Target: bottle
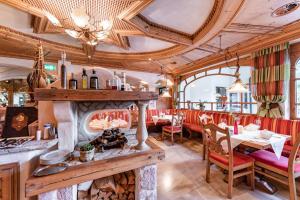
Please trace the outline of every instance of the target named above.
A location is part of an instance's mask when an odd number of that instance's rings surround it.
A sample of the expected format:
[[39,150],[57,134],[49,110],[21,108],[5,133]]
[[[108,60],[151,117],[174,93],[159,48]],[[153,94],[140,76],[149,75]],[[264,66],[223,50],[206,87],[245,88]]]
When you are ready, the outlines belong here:
[[60,77],[61,81],[61,88],[63,89],[67,89],[67,73],[65,64],[66,56],[65,52],[63,52],[61,56],[62,60],[61,71],[61,79]]
[[112,88],[114,90],[119,90],[119,79],[116,72],[114,71],[113,83],[111,84],[113,85]]
[[94,69],[92,72],[92,76],[90,78],[90,89],[99,89],[98,82],[98,78],[96,74],[96,72]]
[[88,77],[86,73],[86,71],[87,70],[83,69],[82,76],[82,89],[88,89]]
[[121,91],[126,91],[126,77],[125,72],[122,72],[121,75]]
[[73,89],[76,90],[77,88],[77,81],[74,77],[74,73],[71,74],[71,79],[69,81],[69,89]]

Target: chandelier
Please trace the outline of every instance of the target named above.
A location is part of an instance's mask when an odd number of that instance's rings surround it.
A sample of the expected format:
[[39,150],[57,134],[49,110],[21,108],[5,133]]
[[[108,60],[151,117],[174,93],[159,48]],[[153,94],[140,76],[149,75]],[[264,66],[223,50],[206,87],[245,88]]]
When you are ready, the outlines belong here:
[[111,20],[107,20],[97,21],[94,16],[89,15],[86,11],[86,10],[83,6],[81,7],[75,8],[71,13],[71,18],[74,23],[77,27],[68,28],[70,27],[64,27],[58,19],[54,15],[49,12],[45,10],[42,10],[44,14],[53,25],[59,27],[64,28],[64,31],[70,36],[74,38],[79,39],[87,44],[92,46],[97,45],[100,41],[105,39],[108,37],[113,25]]

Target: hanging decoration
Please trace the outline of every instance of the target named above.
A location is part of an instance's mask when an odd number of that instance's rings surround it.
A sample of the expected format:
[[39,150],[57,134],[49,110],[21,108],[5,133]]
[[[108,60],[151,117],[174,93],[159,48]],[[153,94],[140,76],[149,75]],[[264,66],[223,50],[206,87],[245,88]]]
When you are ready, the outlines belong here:
[[47,87],[47,83],[46,78],[47,80],[47,75],[44,68],[44,59],[43,48],[41,42],[38,45],[38,46],[35,57],[35,62],[33,67],[33,71],[27,76],[27,81],[29,88],[29,92],[31,92],[30,97],[31,95],[31,100],[33,101],[33,93],[35,88],[45,88]]
[[252,94],[254,99],[261,104],[258,110],[258,115],[264,117],[280,118],[283,117],[283,111],[279,103],[285,103],[287,92],[287,87],[289,79],[289,73],[290,65],[288,51],[289,43],[285,43],[278,45],[255,52],[252,56],[252,66],[254,66],[254,69],[251,74]]
[[237,58],[237,65],[236,63],[237,69],[235,74],[236,78],[236,79],[234,83],[232,85],[228,90],[228,92],[233,93],[244,93],[248,91],[248,90],[244,85],[241,79],[240,80],[240,75],[239,71],[240,69],[239,60],[239,56],[237,55],[236,54]]

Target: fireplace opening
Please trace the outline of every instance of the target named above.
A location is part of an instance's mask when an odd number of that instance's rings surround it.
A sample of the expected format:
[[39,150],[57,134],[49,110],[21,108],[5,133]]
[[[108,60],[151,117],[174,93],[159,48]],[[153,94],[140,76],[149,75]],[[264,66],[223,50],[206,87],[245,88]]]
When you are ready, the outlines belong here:
[[95,110],[88,113],[84,115],[84,117],[80,120],[81,126],[81,134],[83,134],[83,138],[87,138],[90,140],[95,138],[100,135],[106,130],[115,128],[119,128],[122,131],[129,130],[131,126],[131,117],[130,113],[128,109],[105,109],[103,110]]

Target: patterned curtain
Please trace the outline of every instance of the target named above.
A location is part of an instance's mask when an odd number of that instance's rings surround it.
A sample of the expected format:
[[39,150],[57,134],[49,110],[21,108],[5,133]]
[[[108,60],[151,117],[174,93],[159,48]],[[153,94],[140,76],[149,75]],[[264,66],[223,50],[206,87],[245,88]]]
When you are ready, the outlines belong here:
[[277,45],[269,48],[263,49],[257,52],[253,53],[252,58],[254,69],[251,74],[252,89],[252,93],[253,97],[256,101],[262,103],[258,110],[258,115],[264,117],[279,118],[283,117],[283,111],[279,104],[284,102],[286,98],[286,92],[289,78],[290,66],[288,51],[289,43],[285,43],[283,44]]

